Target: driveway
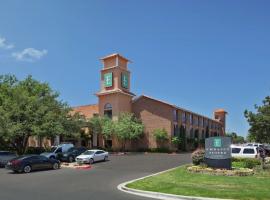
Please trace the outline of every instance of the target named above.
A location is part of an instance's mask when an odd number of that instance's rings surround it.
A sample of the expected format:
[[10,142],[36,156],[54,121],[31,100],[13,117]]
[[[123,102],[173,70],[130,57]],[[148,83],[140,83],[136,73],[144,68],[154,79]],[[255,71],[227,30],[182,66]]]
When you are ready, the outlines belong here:
[[41,171],[28,174],[14,174],[11,172],[4,169],[0,169],[0,200],[29,200],[33,199],[38,200],[106,200],[141,200],[146,198],[131,195],[117,190],[117,185],[121,183],[132,179],[137,178],[168,169],[174,167],[185,164],[190,162],[190,154],[178,154],[174,155],[166,154],[132,154],[134,155],[116,156],[111,156],[110,161],[98,163],[95,163],[92,168],[88,170],[63,168],[59,170]]

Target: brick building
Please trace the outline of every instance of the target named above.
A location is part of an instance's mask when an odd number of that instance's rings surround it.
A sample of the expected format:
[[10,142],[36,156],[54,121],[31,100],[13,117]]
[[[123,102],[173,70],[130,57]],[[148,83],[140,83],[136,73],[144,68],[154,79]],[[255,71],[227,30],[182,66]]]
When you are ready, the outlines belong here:
[[[115,121],[121,112],[130,112],[135,114],[135,116],[141,119],[145,127],[144,134],[141,139],[131,142],[128,146],[129,149],[144,149],[157,148],[158,144],[153,135],[153,131],[158,128],[167,130],[168,139],[183,133],[186,141],[200,141],[207,137],[212,136],[224,135],[226,122],[226,111],[222,109],[215,110],[213,114],[213,119],[193,112],[154,98],[145,95],[137,96],[130,91],[130,77],[131,73],[128,69],[129,60],[119,54],[113,54],[100,59],[102,60],[103,66],[101,70],[101,86],[100,90],[96,95],[98,98],[98,104],[85,106],[73,107],[74,111],[84,114],[86,118],[90,118],[96,115],[102,116],[107,115]],[[104,146],[104,141],[99,141],[102,139],[97,135],[92,135],[90,144],[87,144],[91,147]],[[115,138],[110,139],[112,140],[106,142],[114,149],[119,149],[120,147],[119,141]],[[165,145],[168,148],[172,149],[175,147],[171,144],[171,140],[168,140]]]

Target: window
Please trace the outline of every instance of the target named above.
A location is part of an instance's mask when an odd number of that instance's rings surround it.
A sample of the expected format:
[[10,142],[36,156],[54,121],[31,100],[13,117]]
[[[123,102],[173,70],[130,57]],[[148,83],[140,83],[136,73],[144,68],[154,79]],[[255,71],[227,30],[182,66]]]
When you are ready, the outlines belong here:
[[198,120],[199,122],[198,116],[194,116],[194,125],[197,126],[199,125]]
[[173,136],[178,136],[178,125],[176,124],[174,124]]
[[254,154],[255,153],[254,149],[249,148],[245,148],[243,152],[243,154]]
[[186,113],[184,112],[182,112],[182,123],[186,123]]
[[203,129],[201,137],[203,139],[205,139],[205,133]]
[[177,122],[178,120],[178,111],[177,110],[173,110],[173,116],[174,122]]
[[205,126],[206,128],[209,124],[207,119],[204,120],[205,124]]
[[48,158],[44,156],[39,156],[38,159],[44,161],[48,161]]
[[59,148],[54,152],[57,153],[62,153],[62,148],[61,147]]
[[190,132],[190,138],[193,139],[194,138],[193,129],[191,129]]
[[241,149],[242,148],[232,148],[232,153],[238,153],[236,154],[240,153]]
[[2,156],[6,156],[9,155],[9,152],[0,152],[1,157]]
[[203,118],[199,117],[199,122],[198,122],[200,127],[203,127]]
[[193,123],[193,115],[192,114],[188,115],[190,116],[190,125],[194,124]]
[[108,116],[106,117],[112,118],[112,105],[110,103],[106,103],[104,107],[104,116]]
[[205,119],[203,117],[202,122],[202,127],[205,127]]
[[97,151],[96,154],[99,154],[97,155],[102,154],[105,152],[103,151]]

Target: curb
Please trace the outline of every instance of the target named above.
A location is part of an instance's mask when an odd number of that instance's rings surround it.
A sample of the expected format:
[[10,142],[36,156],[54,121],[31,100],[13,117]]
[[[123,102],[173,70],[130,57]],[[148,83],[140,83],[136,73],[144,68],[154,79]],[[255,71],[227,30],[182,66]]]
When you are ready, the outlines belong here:
[[154,176],[167,172],[171,171],[177,168],[179,167],[177,167],[166,170],[146,176],[136,179],[131,180],[120,184],[117,186],[117,189],[123,192],[124,192],[135,195],[140,196],[157,199],[168,200],[231,200],[229,199],[224,199],[214,198],[202,197],[188,196],[178,195],[168,194],[164,193],[147,191],[135,189],[130,188],[126,187],[127,184],[140,180],[150,177]]

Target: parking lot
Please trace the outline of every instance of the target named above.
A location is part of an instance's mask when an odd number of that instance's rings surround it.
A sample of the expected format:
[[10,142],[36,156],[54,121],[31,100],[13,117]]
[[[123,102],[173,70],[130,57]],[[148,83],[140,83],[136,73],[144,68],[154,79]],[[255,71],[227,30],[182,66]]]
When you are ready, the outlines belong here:
[[117,200],[136,199],[144,199],[146,198],[136,196],[121,192],[117,190],[117,185],[126,181],[144,176],[184,164],[189,163],[190,161],[190,154],[134,154],[130,155],[118,156],[110,156],[110,160],[106,162],[102,162],[93,164],[91,169],[75,169],[63,168],[59,170],[40,171],[27,174],[14,174],[13,172],[0,168],[0,200],[27,200],[31,199],[40,200],[57,200],[61,199],[70,200],[103,199]]

